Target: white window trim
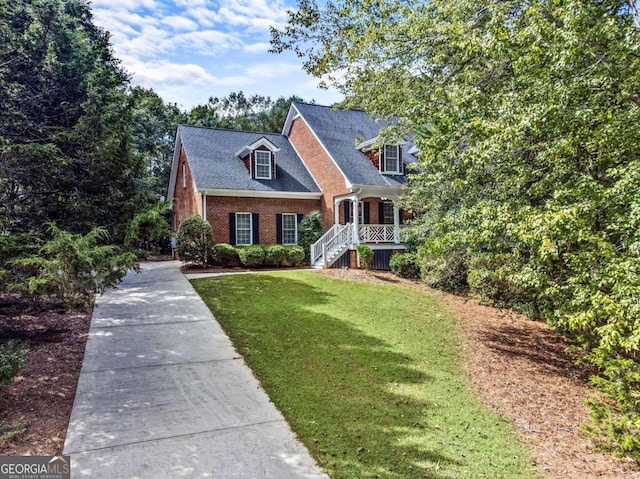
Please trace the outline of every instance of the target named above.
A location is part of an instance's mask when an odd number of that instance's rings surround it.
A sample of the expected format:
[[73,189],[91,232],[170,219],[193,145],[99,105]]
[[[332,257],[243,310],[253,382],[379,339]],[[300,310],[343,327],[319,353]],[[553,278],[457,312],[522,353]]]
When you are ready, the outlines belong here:
[[186,163],[182,163],[182,178],[183,188],[186,188]]
[[[235,227],[236,245],[241,246],[251,246],[253,243],[253,223],[252,225],[253,215],[248,212],[235,212],[235,218],[236,220]],[[238,215],[249,215],[249,243],[240,243],[238,240]],[[242,229],[242,231],[246,231],[246,229]]]
[[[383,174],[398,175],[402,174],[400,168],[400,145],[386,144],[383,147],[383,153],[382,160],[384,163],[382,170]],[[395,147],[396,153],[396,170],[386,170],[387,162],[387,157],[386,153],[387,147]]]
[[[281,226],[282,230],[282,237],[283,245],[296,245],[298,241],[298,229],[297,214],[293,213],[283,213],[282,216],[282,222]],[[287,217],[288,216],[293,216],[294,218],[294,226],[295,238],[295,242],[291,243],[289,243],[285,242],[285,217]]]
[[[272,152],[267,150],[254,150],[255,172],[255,179],[272,179]],[[268,155],[268,176],[258,176],[258,153],[264,153]]]
[[358,223],[359,225],[363,225],[364,223],[364,203],[363,201],[359,201],[358,204]]

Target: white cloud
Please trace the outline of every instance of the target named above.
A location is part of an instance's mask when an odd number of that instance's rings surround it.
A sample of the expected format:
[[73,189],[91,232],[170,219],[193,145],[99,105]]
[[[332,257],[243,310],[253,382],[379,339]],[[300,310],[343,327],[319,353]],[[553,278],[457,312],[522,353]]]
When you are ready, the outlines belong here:
[[198,24],[192,20],[183,16],[174,15],[170,15],[165,17],[161,20],[163,24],[169,26],[175,31],[192,31],[198,29]]
[[287,54],[277,56],[269,54],[270,26],[282,27],[286,21],[288,6],[294,0],[135,0],[93,0],[92,7],[95,22],[110,32],[116,56],[122,60],[123,66],[132,76],[132,83],[153,89],[164,99],[187,108],[207,101],[210,96],[225,96],[230,92],[242,89],[248,94],[257,93],[274,97],[297,95],[309,100],[314,98],[320,102],[332,103],[340,98],[336,92],[324,92],[317,89],[317,80],[312,79],[302,71],[299,59]]
[[250,54],[267,54],[271,46],[269,42],[259,42],[251,44],[246,44],[242,47],[244,52]]

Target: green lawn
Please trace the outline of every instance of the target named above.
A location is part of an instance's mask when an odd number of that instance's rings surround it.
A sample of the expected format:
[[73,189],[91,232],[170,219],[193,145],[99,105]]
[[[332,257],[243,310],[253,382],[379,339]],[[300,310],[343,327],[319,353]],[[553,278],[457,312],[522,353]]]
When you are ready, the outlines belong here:
[[225,276],[194,280],[193,285],[209,306],[298,436],[332,478],[535,478],[528,452],[518,441],[511,425],[488,410],[470,390],[461,365],[461,333],[452,316],[441,308],[430,295],[402,287],[333,279],[315,272],[297,271]]

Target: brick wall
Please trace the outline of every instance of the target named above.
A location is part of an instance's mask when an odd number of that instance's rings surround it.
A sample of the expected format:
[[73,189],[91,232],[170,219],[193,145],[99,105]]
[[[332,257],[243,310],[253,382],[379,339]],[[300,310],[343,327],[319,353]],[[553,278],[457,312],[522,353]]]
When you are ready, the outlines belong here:
[[257,213],[259,217],[259,239],[261,244],[272,244],[277,242],[276,215],[284,213],[306,214],[320,208],[320,200],[306,199],[287,199],[207,196],[207,219],[212,226],[215,243],[230,243],[229,226],[229,213],[243,212],[250,213]]
[[182,221],[188,217],[194,215],[202,215],[202,204],[201,197],[196,191],[189,164],[183,148],[181,150],[176,179],[173,206],[172,230],[176,231]]
[[334,210],[333,197],[348,193],[345,183],[345,178],[318,141],[302,118],[293,120],[289,134],[289,139],[318,183],[323,193],[320,205],[323,230],[330,228],[334,223]]

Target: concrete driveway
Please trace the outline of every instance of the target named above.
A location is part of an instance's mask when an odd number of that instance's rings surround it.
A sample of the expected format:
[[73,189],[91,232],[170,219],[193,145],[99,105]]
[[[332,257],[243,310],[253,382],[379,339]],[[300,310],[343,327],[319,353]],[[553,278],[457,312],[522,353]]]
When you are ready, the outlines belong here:
[[296,440],[284,418],[271,402],[212,315],[180,271],[178,261],[143,264],[141,274],[129,273],[117,290],[107,292],[97,300],[83,364],[63,453],[71,455],[72,477],[111,478],[328,478],[319,469],[304,446]]

